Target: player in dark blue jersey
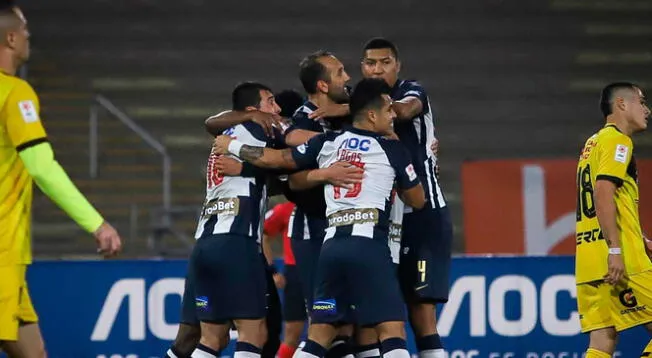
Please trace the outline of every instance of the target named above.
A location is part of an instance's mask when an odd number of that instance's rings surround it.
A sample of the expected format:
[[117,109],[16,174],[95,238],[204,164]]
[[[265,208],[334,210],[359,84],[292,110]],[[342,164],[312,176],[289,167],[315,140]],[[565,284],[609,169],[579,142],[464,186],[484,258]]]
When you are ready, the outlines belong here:
[[355,118],[353,126],[340,134],[326,133],[313,138],[306,144],[293,149],[280,151],[267,148],[250,146],[226,136],[217,137],[213,148],[219,153],[232,153],[260,167],[282,168],[326,168],[336,162],[344,161],[365,169],[365,177],[361,183],[346,189],[327,184],[324,189],[327,205],[328,226],[319,262],[309,339],[300,355],[323,357],[335,335],[337,325],[345,323],[374,326],[380,338],[383,355],[409,358],[406,347],[404,325],[405,316],[402,299],[388,245],[390,201],[395,180],[405,203],[415,208],[421,208],[425,203],[424,193],[407,153],[399,141],[384,139],[382,135],[391,135],[392,120],[395,115],[392,109],[388,86],[382,80],[366,79],[357,84],[351,102],[351,110]]
[[409,151],[416,173],[424,186],[427,202],[425,207],[420,210],[406,206],[402,227],[401,254],[399,266],[399,274],[401,285],[409,310],[410,323],[415,333],[417,347],[421,358],[444,358],[445,354],[439,335],[437,334],[435,312],[437,303],[444,303],[448,301],[449,277],[452,243],[452,225],[447,205],[436,174],[437,159],[433,150],[435,139],[434,112],[425,90],[418,82],[398,79],[401,65],[397,48],[392,42],[382,38],[374,38],[365,45],[361,67],[364,78],[381,78],[392,88],[391,95],[397,116],[394,125],[394,129],[399,138]]

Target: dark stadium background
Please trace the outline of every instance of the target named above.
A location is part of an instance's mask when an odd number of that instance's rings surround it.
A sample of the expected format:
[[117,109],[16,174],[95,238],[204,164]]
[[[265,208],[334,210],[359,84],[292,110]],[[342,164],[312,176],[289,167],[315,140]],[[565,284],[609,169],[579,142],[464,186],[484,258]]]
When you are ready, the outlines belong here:
[[[372,36],[386,36],[398,44],[403,64],[402,78],[416,78],[426,86],[438,114],[436,123],[440,145],[441,180],[455,220],[455,252],[464,251],[460,172],[463,161],[504,158],[575,158],[585,138],[603,124],[596,102],[600,88],[612,80],[633,80],[647,88],[652,82],[652,28],[649,24],[650,2],[641,0],[610,1],[552,0],[337,1],[95,0],[33,0],[20,2],[31,26],[33,54],[25,73],[42,100],[42,116],[59,161],[89,198],[123,234],[126,257],[185,256],[189,244],[195,225],[195,213],[204,197],[204,167],[211,140],[202,127],[206,116],[228,108],[232,86],[242,80],[260,80],[278,91],[287,88],[301,89],[297,76],[298,61],[305,55],[319,49],[328,49],[341,58],[354,81],[358,79],[362,43]],[[76,257],[94,254],[94,241],[39,192],[34,201],[34,249],[37,257]],[[164,145],[171,158],[171,226],[163,225],[161,157],[106,110],[100,110],[97,178],[89,176],[89,112],[96,94],[103,95]],[[650,135],[636,138],[638,158],[650,157]],[[171,228],[181,234],[176,236],[165,230]]]

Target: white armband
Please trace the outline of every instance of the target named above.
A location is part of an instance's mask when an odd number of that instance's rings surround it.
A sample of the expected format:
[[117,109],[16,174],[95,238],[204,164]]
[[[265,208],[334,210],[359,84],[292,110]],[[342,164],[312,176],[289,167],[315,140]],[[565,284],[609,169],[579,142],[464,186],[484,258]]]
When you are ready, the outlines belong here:
[[612,255],[619,255],[623,252],[622,251],[620,247],[615,247],[617,248],[609,248],[609,254]]

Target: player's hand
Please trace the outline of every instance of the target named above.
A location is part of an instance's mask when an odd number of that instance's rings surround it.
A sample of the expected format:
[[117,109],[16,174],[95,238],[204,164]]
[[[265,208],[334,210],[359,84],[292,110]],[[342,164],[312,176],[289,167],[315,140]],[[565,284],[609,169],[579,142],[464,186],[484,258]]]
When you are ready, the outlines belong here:
[[108,258],[117,255],[120,251],[122,246],[121,239],[115,228],[105,221],[93,234],[97,242],[98,248],[97,252],[101,254],[106,258]]
[[275,273],[273,276],[273,278],[275,285],[278,289],[282,289],[284,288],[286,284],[286,280],[283,274],[279,273]]
[[275,127],[283,132],[282,129],[287,127],[287,123],[285,119],[279,115],[274,113],[268,113],[260,111],[252,111],[252,121],[260,125],[263,129],[266,135],[270,137],[274,138],[274,132],[273,128]]
[[433,142],[431,144],[430,148],[434,155],[437,156],[438,154],[439,147],[439,143],[438,139],[435,138]]
[[348,104],[333,104],[329,105],[320,107],[308,115],[309,119],[318,120],[325,117],[338,117],[347,115],[351,112]]
[[228,147],[232,139],[230,136],[224,135],[220,135],[215,138],[212,149],[215,154],[227,154],[228,152]]
[[343,187],[348,189],[352,188],[354,184],[361,182],[364,176],[364,170],[345,161],[339,161],[334,163],[325,170],[326,174],[326,181],[334,186]]
[[625,271],[624,263],[621,254],[608,254],[608,273],[604,277],[605,281],[610,284],[616,285],[620,282],[624,275]]
[[220,155],[216,160],[214,164],[219,174],[223,176],[238,176],[242,173],[243,166],[242,162],[224,155]]

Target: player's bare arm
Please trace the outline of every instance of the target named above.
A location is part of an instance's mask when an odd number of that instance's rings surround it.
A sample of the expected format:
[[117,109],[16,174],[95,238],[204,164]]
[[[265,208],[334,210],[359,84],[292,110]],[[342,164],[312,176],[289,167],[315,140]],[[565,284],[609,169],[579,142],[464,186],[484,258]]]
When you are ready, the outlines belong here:
[[403,121],[410,120],[421,113],[423,110],[423,104],[419,98],[410,96],[403,99],[392,103],[392,107],[397,114],[396,120]]
[[306,190],[321,184],[328,183],[338,187],[351,188],[353,184],[361,182],[364,175],[364,170],[344,161],[340,161],[334,163],[327,168],[303,171],[293,174],[289,176],[289,187],[293,190]]
[[273,127],[281,128],[285,125],[285,121],[279,114],[263,112],[258,110],[244,111],[238,111],[228,110],[208,118],[205,122],[205,127],[208,132],[215,136],[219,135],[225,130],[234,126],[248,121],[252,121],[260,125],[268,136],[273,137],[274,133]]
[[295,147],[305,143],[312,138],[320,134],[321,133],[313,131],[302,129],[295,129],[286,134],[285,141],[286,145],[293,147]]
[[236,155],[242,159],[258,167],[269,169],[296,169],[297,165],[292,157],[292,149],[277,150],[268,148],[246,145],[225,135],[217,136],[214,143],[214,149],[217,153],[222,154],[230,153]]
[[617,187],[612,181],[597,179],[594,195],[597,217],[604,237],[609,247],[608,266],[608,272],[605,276],[605,281],[611,284],[617,284],[622,278],[625,272],[624,265],[620,251],[621,247],[620,232],[616,222],[617,212],[615,197]]
[[416,209],[420,209],[423,208],[426,202],[423,186],[419,182],[419,184],[409,189],[401,191],[399,194],[401,199],[405,204],[410,206]]
[[332,103],[334,104],[323,105],[308,115],[309,118],[316,120],[326,117],[340,117],[348,115],[350,113],[350,109],[348,104],[338,104]]

